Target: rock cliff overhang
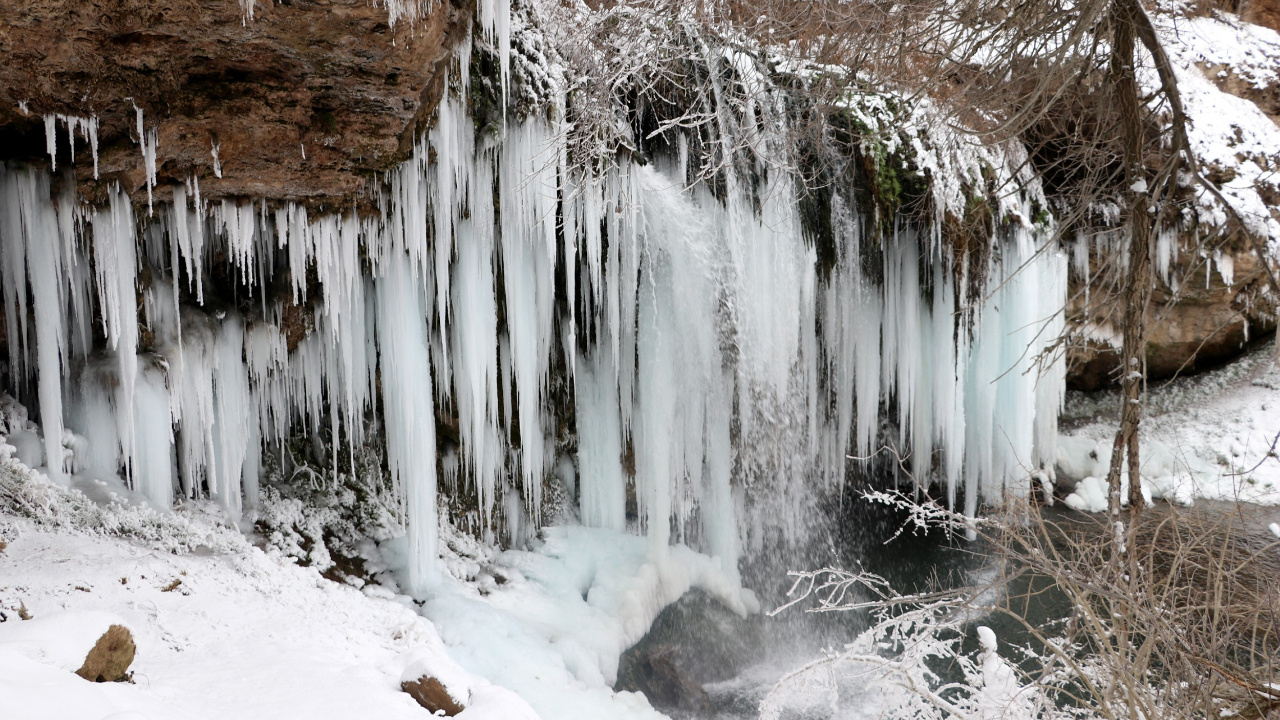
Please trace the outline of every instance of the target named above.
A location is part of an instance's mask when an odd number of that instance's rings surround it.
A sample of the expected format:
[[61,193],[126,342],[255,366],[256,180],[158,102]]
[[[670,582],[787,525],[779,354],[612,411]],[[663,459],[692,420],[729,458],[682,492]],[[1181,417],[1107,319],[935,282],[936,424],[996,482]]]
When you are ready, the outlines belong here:
[[350,207],[373,173],[390,169],[410,155],[414,139],[424,131],[444,89],[444,72],[452,50],[469,30],[475,4],[466,0],[444,0],[396,23],[388,7],[364,0],[258,2],[249,20],[244,4],[225,0],[178,0],[163,3],[140,0],[0,0],[0,145],[0,159],[50,163],[49,129],[57,133],[52,152],[58,169],[71,168],[84,197],[101,202],[109,182],[118,181],[139,205],[146,203],[148,169],[141,150],[151,143],[156,187],[198,178],[205,198],[244,196],[300,201],[313,206]]

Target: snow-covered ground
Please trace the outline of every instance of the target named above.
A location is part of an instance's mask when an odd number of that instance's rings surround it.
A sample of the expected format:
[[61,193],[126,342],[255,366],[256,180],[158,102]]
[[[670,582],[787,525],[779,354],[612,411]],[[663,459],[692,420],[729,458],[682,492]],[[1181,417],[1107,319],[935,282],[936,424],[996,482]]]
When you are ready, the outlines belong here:
[[[1280,504],[1280,447],[1275,446],[1280,430],[1280,373],[1273,340],[1238,360],[1213,372],[1163,383],[1153,383],[1149,388],[1140,438],[1144,489],[1152,496],[1186,504],[1199,498]],[[1088,394],[1068,393],[1063,420],[1065,429],[1058,441],[1058,480],[1078,482],[1076,492],[1066,500],[1076,509],[1100,510],[1106,507],[1104,482],[1110,460],[1120,400],[1116,392]]]
[[[402,672],[412,663],[425,660],[470,687],[471,704],[461,717],[492,718],[532,717],[532,713],[517,696],[466,673],[453,663],[433,626],[400,601],[369,598],[357,590],[326,581],[315,572],[277,562],[246,544],[231,552],[201,552],[176,555],[124,538],[47,531],[10,523],[10,540],[0,559],[0,595],[8,620],[0,625],[0,715],[17,720],[123,718],[355,718],[422,718],[426,712],[399,688]],[[137,644],[132,683],[90,683],[73,674],[89,647],[106,628],[108,618],[129,628]],[[21,603],[34,619],[22,622],[16,610]]]
[[[661,718],[641,695],[610,690],[621,652],[645,633],[659,611],[692,587],[700,587],[742,614],[756,609],[755,599],[713,560],[677,545],[662,561],[650,559],[645,539],[600,530],[549,528],[535,551],[492,554],[463,536],[451,536],[445,565],[472,579],[447,578],[424,604],[396,592],[393,584],[356,587],[324,579],[317,571],[255,546],[208,504],[194,504],[170,513],[135,504],[96,504],[78,491],[58,487],[10,456],[12,448],[0,444],[0,502],[18,514],[0,514],[0,613],[0,716],[6,720],[224,718],[422,718],[430,715],[399,689],[402,680],[435,675],[466,707],[460,718]],[[132,683],[91,683],[74,674],[92,644],[112,622],[127,626],[138,644]]]

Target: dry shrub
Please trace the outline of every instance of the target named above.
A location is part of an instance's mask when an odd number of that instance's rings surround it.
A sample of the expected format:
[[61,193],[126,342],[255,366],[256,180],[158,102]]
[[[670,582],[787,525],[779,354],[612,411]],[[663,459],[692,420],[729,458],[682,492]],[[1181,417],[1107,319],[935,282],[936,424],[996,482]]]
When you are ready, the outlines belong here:
[[[871,493],[869,498],[905,509],[911,516],[903,531],[940,527],[958,535],[972,530],[1000,569],[988,583],[975,587],[899,595],[879,576],[830,568],[796,573],[789,606],[804,604],[808,612],[867,610],[872,625],[841,653],[828,655],[784,677],[761,707],[775,718],[786,696],[815,676],[856,678],[868,686],[899,693],[884,711],[885,718],[983,718],[1057,720],[1092,718],[1123,720],[1258,718],[1280,716],[1280,626],[1280,542],[1269,532],[1258,508],[1218,503],[1187,510],[1167,506],[1114,517],[1048,513],[1020,501],[975,522],[935,504],[916,504],[901,494]],[[1000,661],[966,643],[976,625],[994,624],[1003,615],[1022,632],[1004,632]],[[1003,672],[1008,681],[999,693],[991,693],[991,680]],[[958,668],[945,678],[938,668]]]
[[1006,588],[1019,575],[1043,576],[1071,602],[1063,638],[1051,638],[1049,632],[1025,622],[1015,610],[1028,598],[1008,595],[1000,610],[1024,622],[1027,632],[1045,645],[1078,648],[1075,653],[1059,652],[1050,663],[1073,668],[1080,689],[1072,701],[1108,718],[1266,717],[1280,706],[1276,661],[1280,643],[1280,544],[1259,519],[1259,509],[1215,504],[1187,510],[1167,506],[1106,521],[1095,517],[1050,518],[1033,508],[1026,511],[1026,522],[999,524],[989,538],[1007,562]]

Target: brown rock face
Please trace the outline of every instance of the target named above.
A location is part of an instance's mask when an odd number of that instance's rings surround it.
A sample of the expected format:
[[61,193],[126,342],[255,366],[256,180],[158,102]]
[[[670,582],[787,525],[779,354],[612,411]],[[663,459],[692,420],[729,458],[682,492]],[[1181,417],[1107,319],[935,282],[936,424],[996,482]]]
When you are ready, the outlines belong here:
[[[1267,338],[1275,329],[1275,308],[1265,294],[1268,284],[1261,261],[1249,251],[1231,252],[1234,263],[1233,283],[1228,286],[1217,269],[1209,268],[1207,283],[1203,264],[1182,281],[1182,286],[1176,294],[1165,283],[1159,283],[1153,294],[1146,356],[1148,375],[1151,379],[1163,379],[1209,369],[1242,354],[1250,342]],[[1068,384],[1075,389],[1092,390],[1115,384],[1120,363],[1118,347],[1099,339],[1099,335],[1114,334],[1118,343],[1119,333],[1103,320],[1084,334],[1094,336],[1075,344],[1068,351]],[[1107,318],[1106,301],[1093,298],[1087,317]],[[1078,319],[1085,316],[1084,302],[1076,301],[1068,313]]]
[[1222,11],[1238,15],[1244,21],[1269,28],[1280,32],[1280,0],[1195,0],[1191,5],[1191,13],[1197,15],[1207,15],[1216,11]]
[[117,682],[127,678],[128,669],[135,657],[135,645],[129,630],[120,625],[111,625],[87,655],[85,662],[76,674],[92,682]]
[[407,693],[424,708],[434,715],[442,711],[445,716],[454,716],[462,712],[463,708],[448,692],[440,681],[433,677],[425,675],[415,681],[402,681],[402,690]]
[[1237,3],[1241,6],[1238,11],[1246,21],[1280,31],[1280,0],[1241,0]]
[[[438,101],[452,48],[468,27],[474,4],[469,0],[437,1],[427,18],[389,26],[387,8],[368,0],[285,0],[256,3],[254,20],[244,20],[239,0],[0,0],[0,143],[0,158],[47,162],[45,114],[99,118],[99,178],[117,180],[145,204],[145,175],[135,107],[143,111],[145,132],[158,128],[156,167],[160,185],[198,176],[204,197],[253,196],[347,205],[374,171],[386,169],[407,156]],[[77,132],[74,170],[83,192],[91,198],[97,196],[88,142]],[[72,166],[66,123],[58,120],[58,169]],[[213,147],[217,147],[221,177],[216,177]]]

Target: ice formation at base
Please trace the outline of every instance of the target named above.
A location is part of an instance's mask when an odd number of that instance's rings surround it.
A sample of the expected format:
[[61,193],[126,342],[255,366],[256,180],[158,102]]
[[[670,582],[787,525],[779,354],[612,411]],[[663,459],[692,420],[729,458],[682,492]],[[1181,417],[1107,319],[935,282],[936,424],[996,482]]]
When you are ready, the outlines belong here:
[[[1014,219],[996,229],[987,267],[957,267],[935,229],[898,223],[869,242],[867,216],[836,195],[831,212],[838,257],[822,262],[802,226],[792,182],[781,172],[759,172],[751,182],[731,165],[719,190],[688,181],[685,151],[645,165],[623,158],[594,174],[569,165],[557,119],[529,118],[480,143],[460,94],[449,93],[410,158],[375,190],[380,213],[313,216],[300,204],[201,199],[198,181],[154,190],[154,206],[143,216],[117,187],[104,207],[85,206],[69,181],[55,197],[47,170],[15,165],[0,167],[0,264],[12,391],[40,410],[48,475],[118,475],[160,508],[180,497],[211,496],[234,517],[255,504],[262,457],[295,433],[329,432],[334,469],[380,417],[410,547],[409,587],[424,592],[435,578],[438,466],[458,492],[473,495],[480,528],[540,521],[545,479],[568,462],[583,525],[618,530],[627,527],[629,493],[655,559],[675,541],[691,542],[733,569],[740,552],[770,531],[793,532],[803,524],[802,498],[807,488],[839,486],[849,466],[891,444],[920,484],[936,483],[968,513],[1009,490],[1021,493],[1033,471],[1052,464],[1063,378],[1062,360],[1039,361],[1060,329],[1068,260],[1035,225]],[[983,273],[990,293],[978,308],[958,308],[956,284]],[[437,418],[456,418],[458,445],[437,436]],[[577,438],[567,444],[558,433],[565,419]],[[298,314],[307,312],[308,334],[295,333]],[[216,272],[224,295],[210,294]],[[881,417],[897,420],[886,437]]]

